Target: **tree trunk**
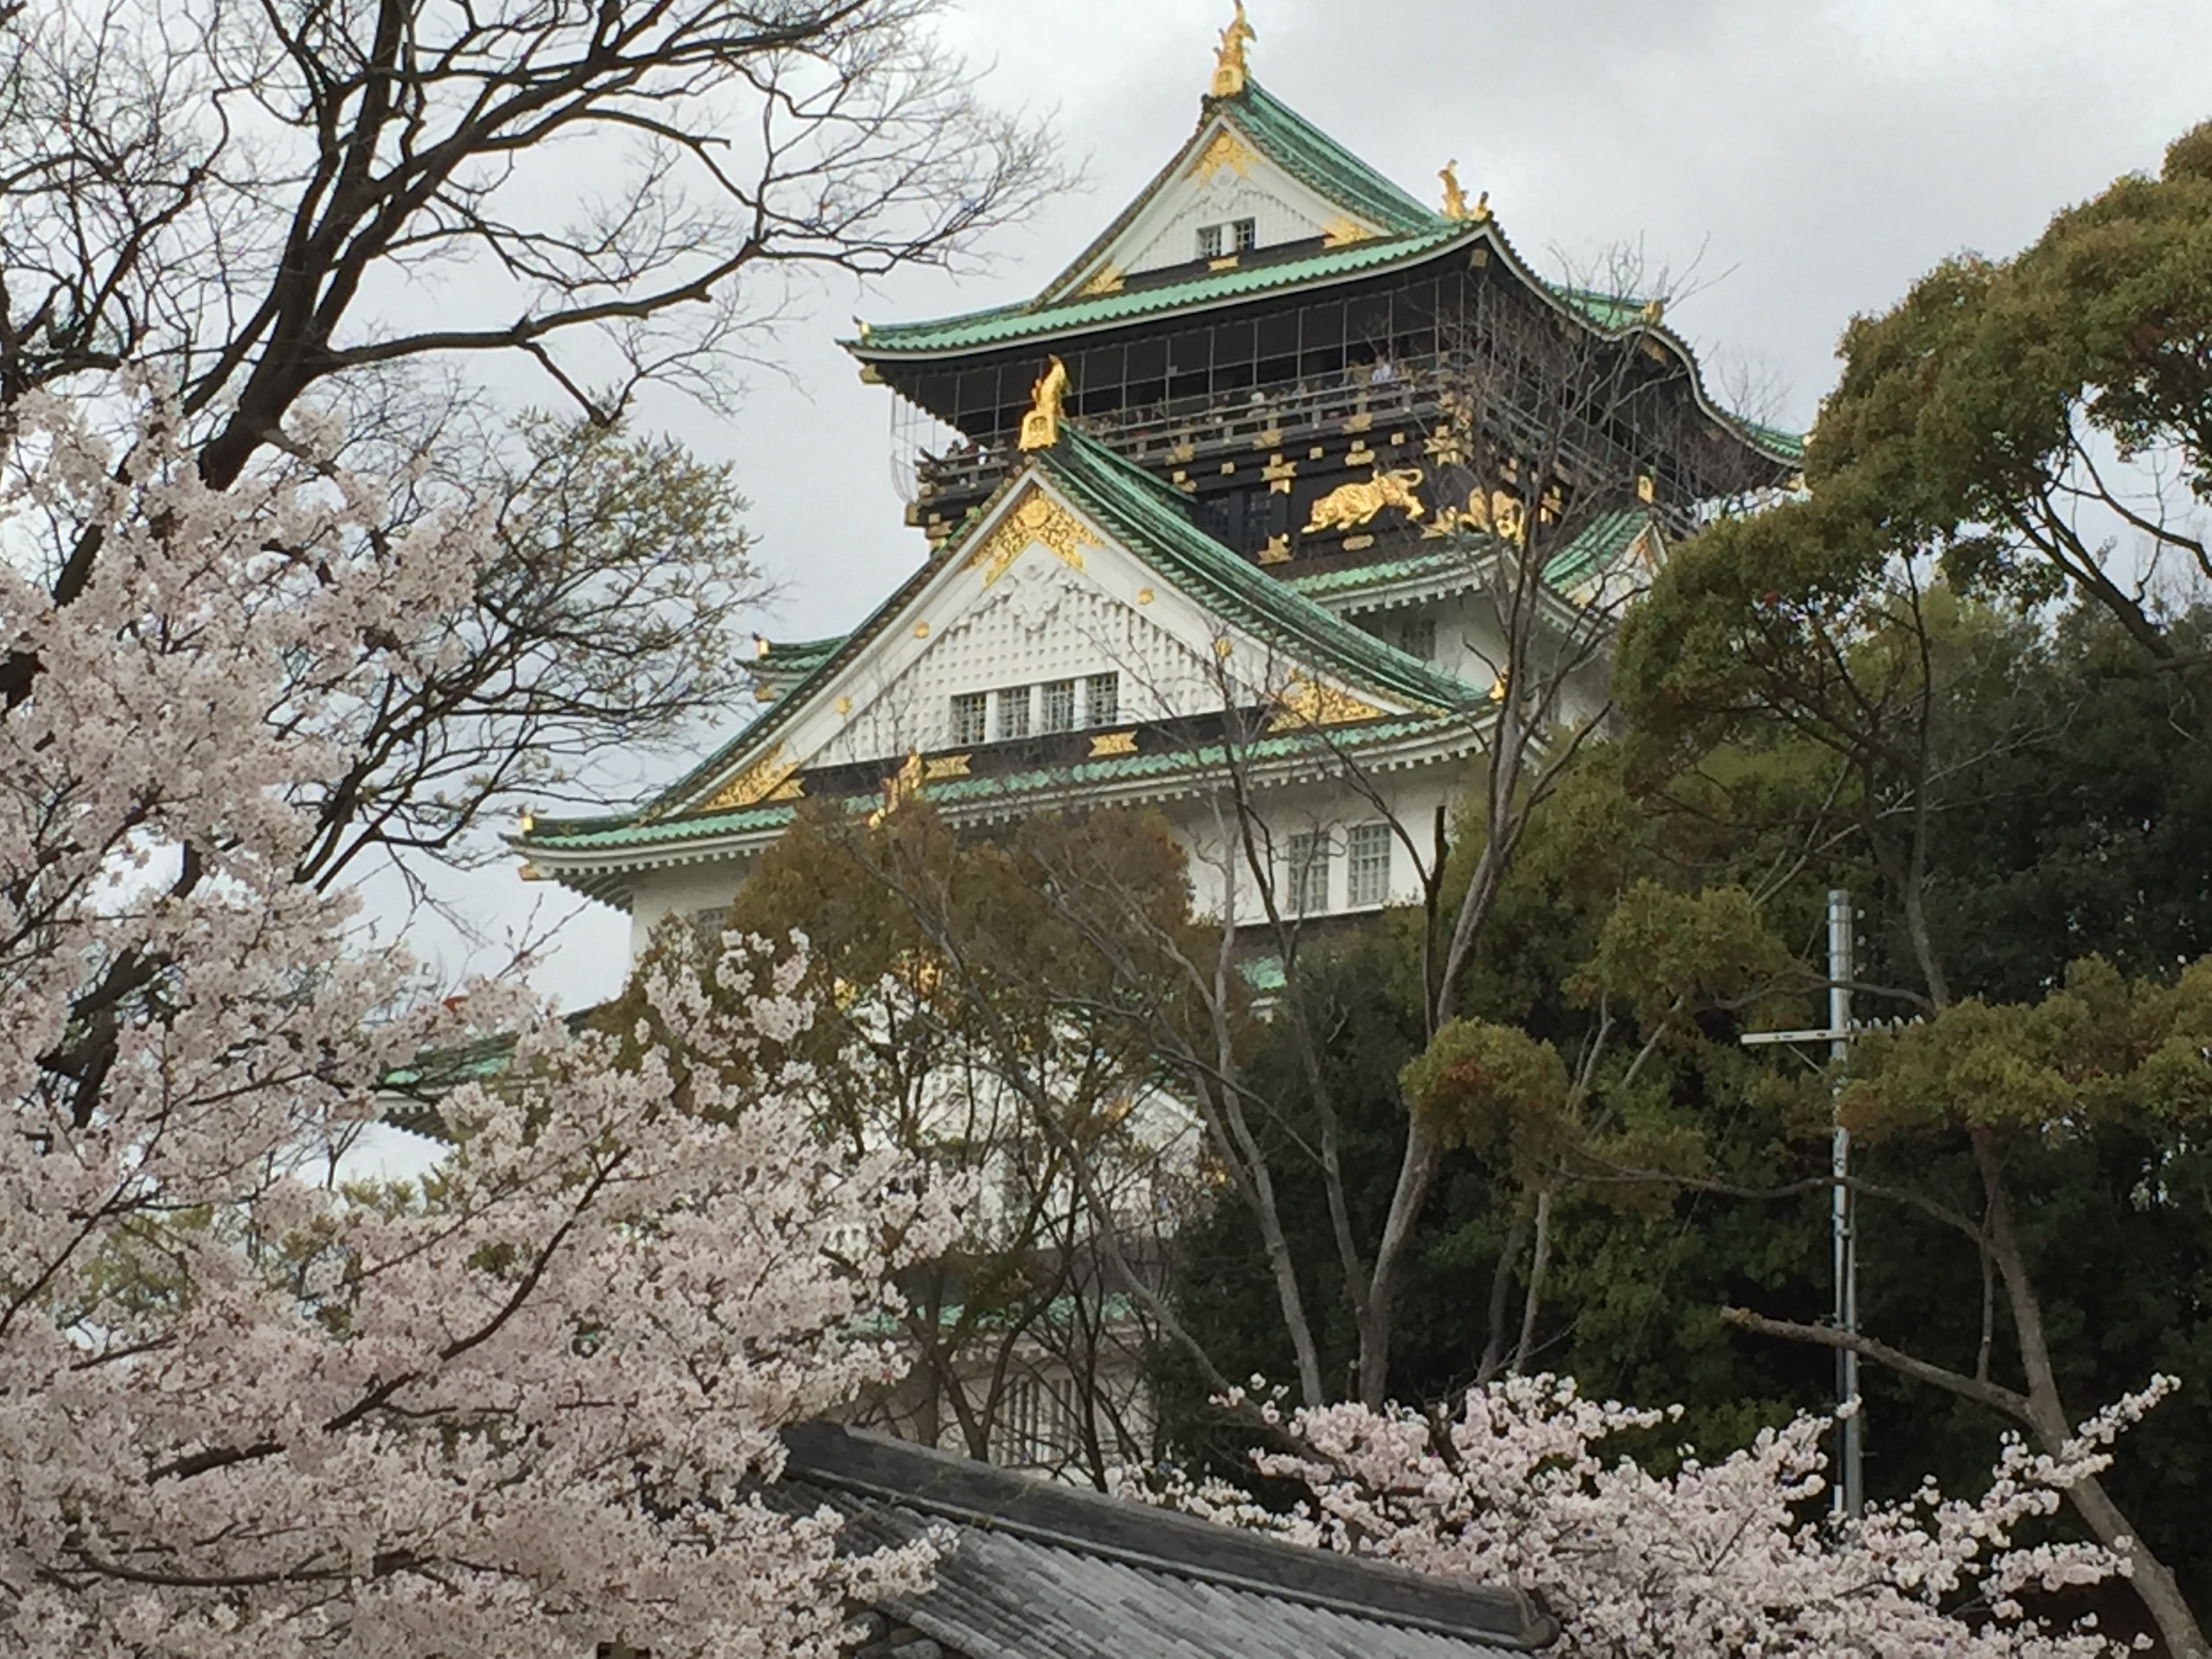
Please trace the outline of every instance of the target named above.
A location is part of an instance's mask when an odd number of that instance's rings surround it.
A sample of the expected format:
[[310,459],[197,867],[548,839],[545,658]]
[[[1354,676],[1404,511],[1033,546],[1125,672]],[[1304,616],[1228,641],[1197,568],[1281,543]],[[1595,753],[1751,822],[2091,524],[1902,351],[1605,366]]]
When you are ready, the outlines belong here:
[[1553,1189],[1547,1185],[1538,1191],[1534,1222],[1534,1239],[1531,1268],[1519,1338],[1511,1369],[1515,1375],[1526,1375],[1534,1346],[1534,1338],[1547,1262]]
[[1434,1176],[1440,1151],[1433,1137],[1408,1109],[1406,1145],[1369,1288],[1370,1316],[1361,1338],[1358,1367],[1358,1400],[1373,1410],[1386,1403],[1395,1279],[1415,1221]]
[[[2027,1395],[2036,1434],[2046,1452],[2056,1455],[2073,1436],[2073,1422],[2058,1392],[2040,1308],[2019,1243],[2001,1152],[1992,1129],[1978,1126],[1971,1132],[1973,1152],[1987,1195],[1990,1248],[2005,1285],[2027,1386]],[[2131,1564],[2130,1583],[2152,1616],[2173,1659],[2208,1659],[2208,1644],[2172,1573],[2141,1540],[2139,1533],[2096,1480],[2085,1478],[2068,1489],[2068,1498],[2103,1545]]]
[[1528,1218],[1524,1206],[1516,1200],[1514,1216],[1493,1273],[1489,1310],[1487,1340],[1474,1376],[1475,1387],[1486,1385],[1496,1377],[1504,1360],[1506,1321],[1514,1269],[1527,1234]]

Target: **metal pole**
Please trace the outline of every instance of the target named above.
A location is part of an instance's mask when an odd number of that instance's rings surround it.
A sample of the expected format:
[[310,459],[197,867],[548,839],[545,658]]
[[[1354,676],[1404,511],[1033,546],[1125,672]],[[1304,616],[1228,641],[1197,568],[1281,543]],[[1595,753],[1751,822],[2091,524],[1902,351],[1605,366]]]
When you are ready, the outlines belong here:
[[[1835,1326],[1852,1336],[1857,1333],[1856,1244],[1852,1196],[1846,1183],[1850,1164],[1850,1133],[1838,1117],[1834,1126],[1832,1146],[1832,1242]],[[1854,916],[1848,891],[1832,889],[1828,895],[1828,1020],[1831,1056],[1839,1074],[1850,1052],[1850,999],[1848,983],[1853,976]],[[1863,1516],[1863,1422],[1856,1412],[1840,1422],[1838,1437],[1839,1478],[1833,1490],[1833,1513],[1856,1524]],[[1836,1353],[1836,1386],[1838,1407],[1850,1406],[1859,1396],[1858,1355],[1840,1347]]]

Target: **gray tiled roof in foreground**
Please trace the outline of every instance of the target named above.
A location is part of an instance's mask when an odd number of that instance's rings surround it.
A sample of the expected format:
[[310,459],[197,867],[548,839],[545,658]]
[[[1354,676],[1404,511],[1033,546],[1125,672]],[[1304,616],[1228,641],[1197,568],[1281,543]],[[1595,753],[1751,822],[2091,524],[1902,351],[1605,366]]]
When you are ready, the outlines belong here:
[[866,1433],[821,1424],[785,1431],[791,1462],[775,1492],[780,1504],[838,1510],[855,1547],[903,1543],[934,1528],[951,1528],[955,1540],[927,1592],[887,1604],[882,1611],[963,1659],[1502,1659],[1550,1642],[1556,1625],[1521,1593],[1417,1575],[1384,1564],[1306,1548]]

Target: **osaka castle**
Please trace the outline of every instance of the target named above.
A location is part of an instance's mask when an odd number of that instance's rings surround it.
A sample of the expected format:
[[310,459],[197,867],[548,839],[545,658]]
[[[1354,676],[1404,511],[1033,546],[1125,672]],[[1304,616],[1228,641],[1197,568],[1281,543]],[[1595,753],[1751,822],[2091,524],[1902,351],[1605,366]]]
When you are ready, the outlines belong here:
[[535,817],[513,840],[530,878],[552,879],[631,914],[634,951],[662,918],[721,909],[806,800],[883,813],[920,798],[961,827],[1111,805],[1154,810],[1188,853],[1196,906],[1227,921],[1355,915],[1418,897],[1441,863],[1453,815],[1496,744],[1602,720],[1612,629],[1669,546],[1704,519],[1786,487],[1802,462],[1799,441],[1721,408],[1656,298],[1540,274],[1513,245],[1501,210],[1446,164],[1425,200],[1369,167],[1251,76],[1242,8],[1223,36],[1194,129],[1138,198],[1026,302],[933,320],[866,325],[845,343],[862,374],[925,428],[908,520],[919,534],[913,574],[841,637],[758,646],[758,708],[714,751],[640,810],[597,817]]

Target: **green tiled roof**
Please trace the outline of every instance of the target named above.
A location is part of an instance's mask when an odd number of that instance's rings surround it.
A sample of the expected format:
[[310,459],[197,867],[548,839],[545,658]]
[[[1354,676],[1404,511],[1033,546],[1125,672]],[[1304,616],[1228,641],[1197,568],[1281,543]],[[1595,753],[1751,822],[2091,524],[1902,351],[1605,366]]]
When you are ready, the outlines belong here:
[[1249,78],[1243,94],[1215,102],[1273,160],[1316,191],[1388,231],[1410,235],[1454,224],[1368,166]]
[[1285,579],[1285,584],[1299,593],[1310,597],[1353,592],[1395,581],[1443,574],[1455,568],[1465,568],[1468,554],[1467,544],[1456,541],[1391,559],[1367,564],[1293,575]]
[[786,642],[763,641],[757,665],[763,669],[783,673],[800,672],[812,668],[835,653],[848,636],[842,635],[812,641]]
[[1740,416],[1729,416],[1730,419],[1737,429],[1756,445],[1784,459],[1802,462],[1805,453],[1805,438],[1803,434],[1759,422]]
[[1652,522],[1649,513],[1633,508],[1616,510],[1598,514],[1571,542],[1547,562],[1544,573],[1545,580],[1556,588],[1565,589],[1613,564]]
[[1200,530],[1189,517],[1187,497],[1107,447],[1064,424],[1058,444],[1037,453],[1048,472],[1091,512],[1174,578],[1183,591],[1258,635],[1320,666],[1334,669],[1374,689],[1420,705],[1449,709],[1467,699],[1467,687],[1369,635],[1251,564]]
[[[1492,544],[1494,538],[1482,534],[1453,538],[1395,559],[1289,577],[1285,585],[1308,598],[1321,599],[1358,592],[1401,580],[1416,580],[1467,568],[1471,550]],[[1565,588],[1616,560],[1653,520],[1647,511],[1631,507],[1599,514],[1546,563],[1545,580],[1555,587]]]
[[918,353],[967,349],[1013,341],[1037,335],[1091,328],[1158,313],[1372,270],[1425,257],[1480,230],[1474,224],[1445,222],[1421,234],[1366,240],[1298,259],[1199,273],[1185,282],[1132,289],[1048,306],[1030,301],[963,315],[909,324],[873,325],[865,342],[847,342],[864,356],[888,353]]
[[[1210,538],[1192,522],[1184,496],[1066,424],[1056,446],[1035,453],[1030,463],[1182,592],[1290,655],[1419,711],[1417,726],[1473,702],[1473,690],[1359,629]],[[778,827],[792,816],[788,804],[764,804],[723,814],[674,816],[746,752],[757,750],[808,702],[812,693],[902,610],[914,590],[963,553],[963,536],[902,585],[861,628],[830,649],[770,710],[662,793],[641,813],[564,820],[542,819],[517,845],[553,850],[648,845]],[[1172,756],[1113,757],[1041,776],[1065,784],[1144,775],[1148,766],[1195,764],[1188,750]],[[933,796],[949,800],[1033,786],[1018,778],[952,781],[932,787]],[[1001,498],[1030,473],[1026,467],[1002,486]],[[1371,733],[1395,721],[1336,730]]]
[[[1071,766],[931,781],[926,787],[928,799],[952,808],[1029,795],[1049,796],[1073,787],[1091,787],[1166,779],[1224,765],[1231,757],[1224,744],[1212,743],[1087,760]],[[781,829],[796,815],[797,803],[779,803],[731,812],[655,820],[616,817],[556,822],[545,820],[520,843],[527,848],[576,851],[641,848],[726,835]],[[1449,730],[1457,723],[1450,714],[1423,713],[1316,731],[1297,728],[1255,739],[1235,751],[1239,762],[1263,763],[1310,754],[1332,755]],[[881,805],[881,796],[872,793],[844,798],[838,804],[851,811]],[[1467,687],[1456,687],[1462,700],[1468,696]]]
[[[1526,264],[1493,221],[1451,220],[1419,202],[1251,81],[1234,98],[1206,99],[1198,131],[1153,181],[1043,294],[1030,301],[936,319],[872,325],[863,338],[843,343],[863,359],[958,353],[1091,330],[1190,308],[1221,304],[1280,289],[1377,273],[1486,238],[1496,246],[1509,267],[1536,289],[1609,336],[1644,328],[1672,343],[1697,375],[1690,348],[1648,317],[1645,299],[1547,282]],[[1293,259],[1194,272],[1184,280],[1096,295],[1067,295],[1068,284],[1089,270],[1158,191],[1176,178],[1217,113],[1225,117],[1267,157],[1346,212],[1381,228],[1381,236]],[[1707,410],[1773,459],[1802,462],[1802,437],[1734,416],[1713,403],[1699,384],[1696,395]]]

